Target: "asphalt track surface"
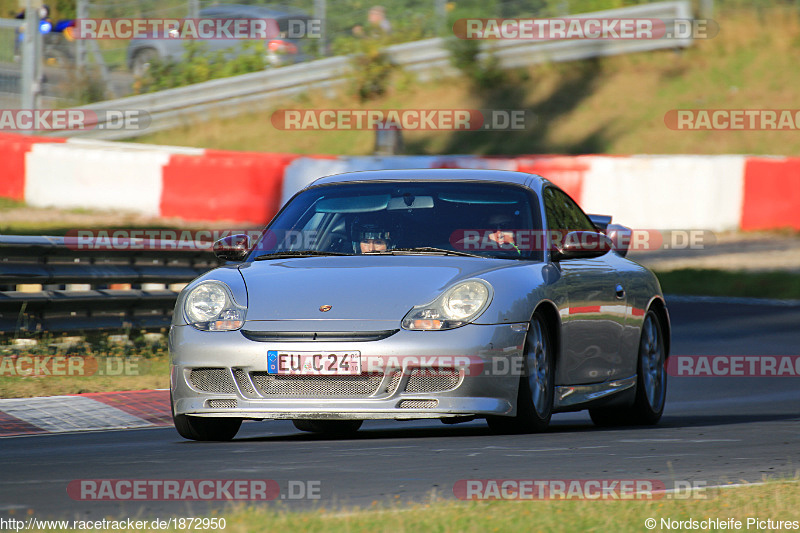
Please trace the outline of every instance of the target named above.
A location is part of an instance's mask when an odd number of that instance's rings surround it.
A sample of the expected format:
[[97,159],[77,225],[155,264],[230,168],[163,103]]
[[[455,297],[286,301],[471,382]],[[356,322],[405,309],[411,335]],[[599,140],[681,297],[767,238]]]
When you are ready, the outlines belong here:
[[[10,512],[22,519],[30,508],[36,516],[75,519],[200,516],[215,508],[226,511],[227,502],[115,502],[75,501],[65,492],[68,482],[78,479],[267,479],[276,480],[287,497],[289,481],[319,481],[320,499],[281,500],[281,506],[292,508],[368,506],[374,501],[425,501],[434,493],[452,500],[454,482],[464,479],[659,479],[670,489],[676,480],[711,485],[797,475],[800,465],[800,378],[670,377],[666,412],[659,426],[644,428],[602,429],[594,427],[585,412],[555,415],[550,433],[499,437],[490,433],[482,420],[449,427],[436,421],[367,422],[355,438],[331,439],[300,433],[288,422],[246,423],[233,443],[200,443],[183,440],[170,428],[0,438],[0,517]],[[680,301],[669,303],[673,326],[673,355],[795,355],[800,353],[800,306]]]

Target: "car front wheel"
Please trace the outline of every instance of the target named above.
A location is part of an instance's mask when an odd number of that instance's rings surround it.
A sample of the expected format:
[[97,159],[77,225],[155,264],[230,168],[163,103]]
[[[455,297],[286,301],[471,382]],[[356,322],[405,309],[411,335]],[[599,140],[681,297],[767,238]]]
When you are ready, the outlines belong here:
[[524,373],[520,381],[517,403],[517,415],[513,417],[490,417],[486,419],[492,430],[501,433],[520,433],[541,432],[547,429],[552,415],[554,399],[555,365],[554,348],[549,330],[541,316],[535,315],[531,322],[526,340],[524,359]]
[[170,392],[170,403],[172,416],[175,428],[181,436],[187,439],[199,441],[228,441],[234,438],[240,428],[243,419],[238,418],[218,417],[220,418],[204,417],[199,417],[181,414],[177,416],[174,411],[174,405],[172,399],[172,395]]
[[241,425],[242,420],[238,418],[221,418],[197,417],[186,415],[175,415],[173,418],[175,427],[179,434],[186,439],[201,441],[228,441],[234,438]]

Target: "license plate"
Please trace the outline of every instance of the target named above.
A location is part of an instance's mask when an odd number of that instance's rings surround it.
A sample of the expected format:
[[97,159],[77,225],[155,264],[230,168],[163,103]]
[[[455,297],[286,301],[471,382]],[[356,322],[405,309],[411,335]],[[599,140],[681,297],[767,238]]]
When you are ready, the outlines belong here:
[[267,370],[269,374],[290,375],[356,375],[361,374],[361,360],[359,351],[345,352],[341,351],[333,352],[286,352],[271,350],[267,352]]

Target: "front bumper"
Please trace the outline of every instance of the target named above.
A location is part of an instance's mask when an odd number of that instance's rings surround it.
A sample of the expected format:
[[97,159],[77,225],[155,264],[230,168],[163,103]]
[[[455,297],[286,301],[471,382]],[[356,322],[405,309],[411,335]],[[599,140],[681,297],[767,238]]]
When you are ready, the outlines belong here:
[[[382,340],[351,342],[320,341],[266,342],[249,340],[240,332],[203,332],[188,326],[173,326],[170,331],[171,387],[174,413],[198,416],[260,419],[408,419],[498,415],[514,415],[527,324],[481,325],[470,324],[453,330],[443,331],[400,331]],[[267,350],[294,352],[360,351],[363,376],[354,379],[355,385],[344,383],[352,378],[334,376],[300,377],[288,385],[284,376],[277,377],[267,374]]]

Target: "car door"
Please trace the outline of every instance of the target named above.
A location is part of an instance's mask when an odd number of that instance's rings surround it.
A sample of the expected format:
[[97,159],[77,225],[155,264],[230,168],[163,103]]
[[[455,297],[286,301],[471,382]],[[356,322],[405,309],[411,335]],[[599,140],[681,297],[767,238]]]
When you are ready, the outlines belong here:
[[[621,377],[622,361],[619,351],[625,316],[625,295],[616,272],[610,264],[606,255],[599,257],[561,260],[553,264],[560,270],[567,289],[567,307],[560,309],[562,325],[562,356],[557,369],[557,384],[583,384],[600,382]],[[595,227],[575,202],[560,189],[548,185],[543,192],[548,229],[563,237],[567,232],[583,230],[596,231]]]
[[[235,58],[241,48],[243,41],[229,38],[224,38],[224,33],[214,38],[210,38],[198,39],[197,42],[201,42],[205,48],[205,53],[212,54],[222,51],[226,53],[226,59],[231,59]],[[201,18],[205,18],[216,19],[216,24],[220,26],[228,20],[235,22],[235,20],[248,18],[241,13],[235,10],[227,9],[223,6],[207,9],[201,11]],[[230,31],[233,31],[232,26]]]

